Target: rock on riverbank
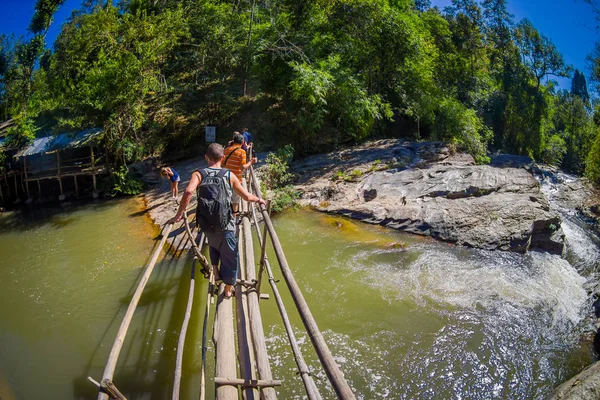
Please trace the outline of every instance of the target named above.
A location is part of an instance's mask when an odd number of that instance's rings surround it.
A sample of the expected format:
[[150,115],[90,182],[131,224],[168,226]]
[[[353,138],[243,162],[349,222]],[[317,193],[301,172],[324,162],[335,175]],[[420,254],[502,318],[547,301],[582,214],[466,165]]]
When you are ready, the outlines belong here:
[[381,140],[348,150],[310,157],[294,164],[292,168],[299,177],[297,187],[303,194],[302,202],[323,211],[345,215],[361,220],[436,238],[461,245],[479,248],[508,250],[520,252],[535,249],[561,254],[564,247],[564,235],[560,227],[561,217],[551,209],[537,181],[528,170],[521,168],[510,168],[476,165],[472,157],[465,154],[454,154],[441,142],[414,143],[397,140]]

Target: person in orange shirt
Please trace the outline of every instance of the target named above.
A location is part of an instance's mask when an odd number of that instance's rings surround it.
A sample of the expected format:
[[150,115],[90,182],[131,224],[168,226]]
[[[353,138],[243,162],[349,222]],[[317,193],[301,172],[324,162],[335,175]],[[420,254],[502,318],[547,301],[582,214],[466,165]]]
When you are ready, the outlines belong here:
[[[235,174],[240,182],[242,181],[242,175],[244,170],[257,162],[257,157],[252,158],[248,161],[246,161],[246,152],[242,147],[245,138],[237,132],[235,132],[232,144],[224,150],[224,161],[222,167],[228,169]],[[239,207],[239,197],[234,191],[232,201],[233,212],[237,214]]]

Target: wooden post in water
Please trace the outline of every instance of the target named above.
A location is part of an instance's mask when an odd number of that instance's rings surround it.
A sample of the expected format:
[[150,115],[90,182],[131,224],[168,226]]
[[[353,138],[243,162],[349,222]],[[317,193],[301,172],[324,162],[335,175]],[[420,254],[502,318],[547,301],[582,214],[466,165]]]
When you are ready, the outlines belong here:
[[[319,329],[314,318],[290,269],[282,247],[265,207],[261,209],[265,225],[266,225],[284,278],[307,331],[319,358],[338,397],[344,400],[354,400],[355,397],[342,372],[333,357],[322,334]],[[257,181],[252,167],[249,167],[256,196],[261,197],[260,188]]]
[[[269,361],[259,304],[259,297],[256,290],[250,290],[247,296],[248,300],[249,318],[254,346],[259,379],[264,380],[271,380],[273,379]],[[254,253],[250,221],[246,212],[242,219],[242,232],[244,239],[243,258],[244,256],[247,267],[246,274],[249,281],[256,280],[256,275]],[[277,399],[276,390],[272,387],[265,387],[261,389],[261,398],[265,400]],[[248,203],[242,199],[242,205],[244,210],[248,210]],[[247,181],[243,180],[244,188]]]
[[94,146],[90,146],[91,162],[92,173],[93,183],[93,191],[96,192],[97,190],[97,186],[95,168],[95,161],[93,147]]
[[15,195],[17,200],[19,200],[19,198],[17,182],[16,171],[13,175],[14,179]]
[[[131,300],[116,337],[103,373],[102,381],[107,380],[112,381],[116,365],[121,349],[135,310],[145,287],[168,237],[174,224],[168,224],[164,230],[162,239],[156,248],[150,261],[141,279]],[[108,400],[108,394],[100,392],[98,395],[98,400]]]
[[27,172],[27,168],[26,157],[24,157],[24,172],[26,191],[27,199],[29,199],[31,197],[28,183]]
[[42,193],[40,179],[37,179],[38,190],[38,194],[40,198],[42,197]]
[[57,175],[59,183],[60,193],[60,200],[62,200],[64,195],[62,182],[61,175],[60,153],[57,149],[56,153],[57,157]]
[[75,173],[73,176],[74,180],[74,184],[76,193],[76,197],[79,197],[78,187],[77,176]]
[[[235,343],[233,323],[233,303],[232,298],[224,298],[224,284],[219,284],[219,294],[217,302],[213,336],[216,357],[215,372],[216,377],[228,379],[237,379],[237,369],[235,357]],[[238,400],[238,390],[237,386],[227,385],[216,386],[216,400]]]

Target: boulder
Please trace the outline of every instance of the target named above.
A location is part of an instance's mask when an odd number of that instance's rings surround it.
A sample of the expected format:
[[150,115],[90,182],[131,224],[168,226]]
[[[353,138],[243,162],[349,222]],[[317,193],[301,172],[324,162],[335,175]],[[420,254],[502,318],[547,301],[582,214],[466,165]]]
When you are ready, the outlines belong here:
[[600,362],[596,362],[571,379],[557,387],[548,400],[596,400],[600,398]]
[[475,165],[470,156],[450,154],[445,147],[437,143],[427,145],[421,144],[406,144],[393,146],[387,157],[381,155],[376,159],[384,160],[401,154],[405,156],[407,166],[382,170],[375,168],[368,169],[355,158],[352,168],[369,171],[354,182],[342,181],[332,181],[328,173],[314,177],[298,187],[304,194],[304,204],[310,204],[323,211],[340,214],[361,220],[435,238],[465,246],[487,249],[496,249],[523,252],[532,249],[561,254],[564,248],[564,235],[560,227],[560,216],[551,209],[537,181],[527,170],[518,168],[496,168],[489,166]]

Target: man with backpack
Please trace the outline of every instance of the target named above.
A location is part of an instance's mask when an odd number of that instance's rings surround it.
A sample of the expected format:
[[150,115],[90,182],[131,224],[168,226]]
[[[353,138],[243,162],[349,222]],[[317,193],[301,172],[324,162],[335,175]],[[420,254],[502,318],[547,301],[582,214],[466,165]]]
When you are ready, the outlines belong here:
[[[257,158],[252,158],[246,163],[246,152],[242,146],[244,142],[244,137],[240,134],[236,132],[231,143],[224,151],[224,161],[221,165],[233,172],[241,183],[243,171],[257,162]],[[234,214],[238,213],[239,201],[239,196],[234,192],[232,197],[233,209]]]
[[[253,195],[243,188],[239,179],[226,168],[220,168],[224,158],[223,148],[219,143],[214,143],[209,146],[205,158],[209,167],[194,172],[181,200],[176,216],[170,220],[171,223],[180,221],[189,203],[194,192],[197,191],[198,204],[197,209],[197,220],[201,230],[208,238],[210,256],[216,280],[218,270],[225,285],[224,297],[231,298],[237,277],[238,257],[237,237],[235,235],[235,222],[232,212],[232,197],[234,192],[247,201],[265,205],[264,201]],[[218,268],[220,260],[220,271]]]

